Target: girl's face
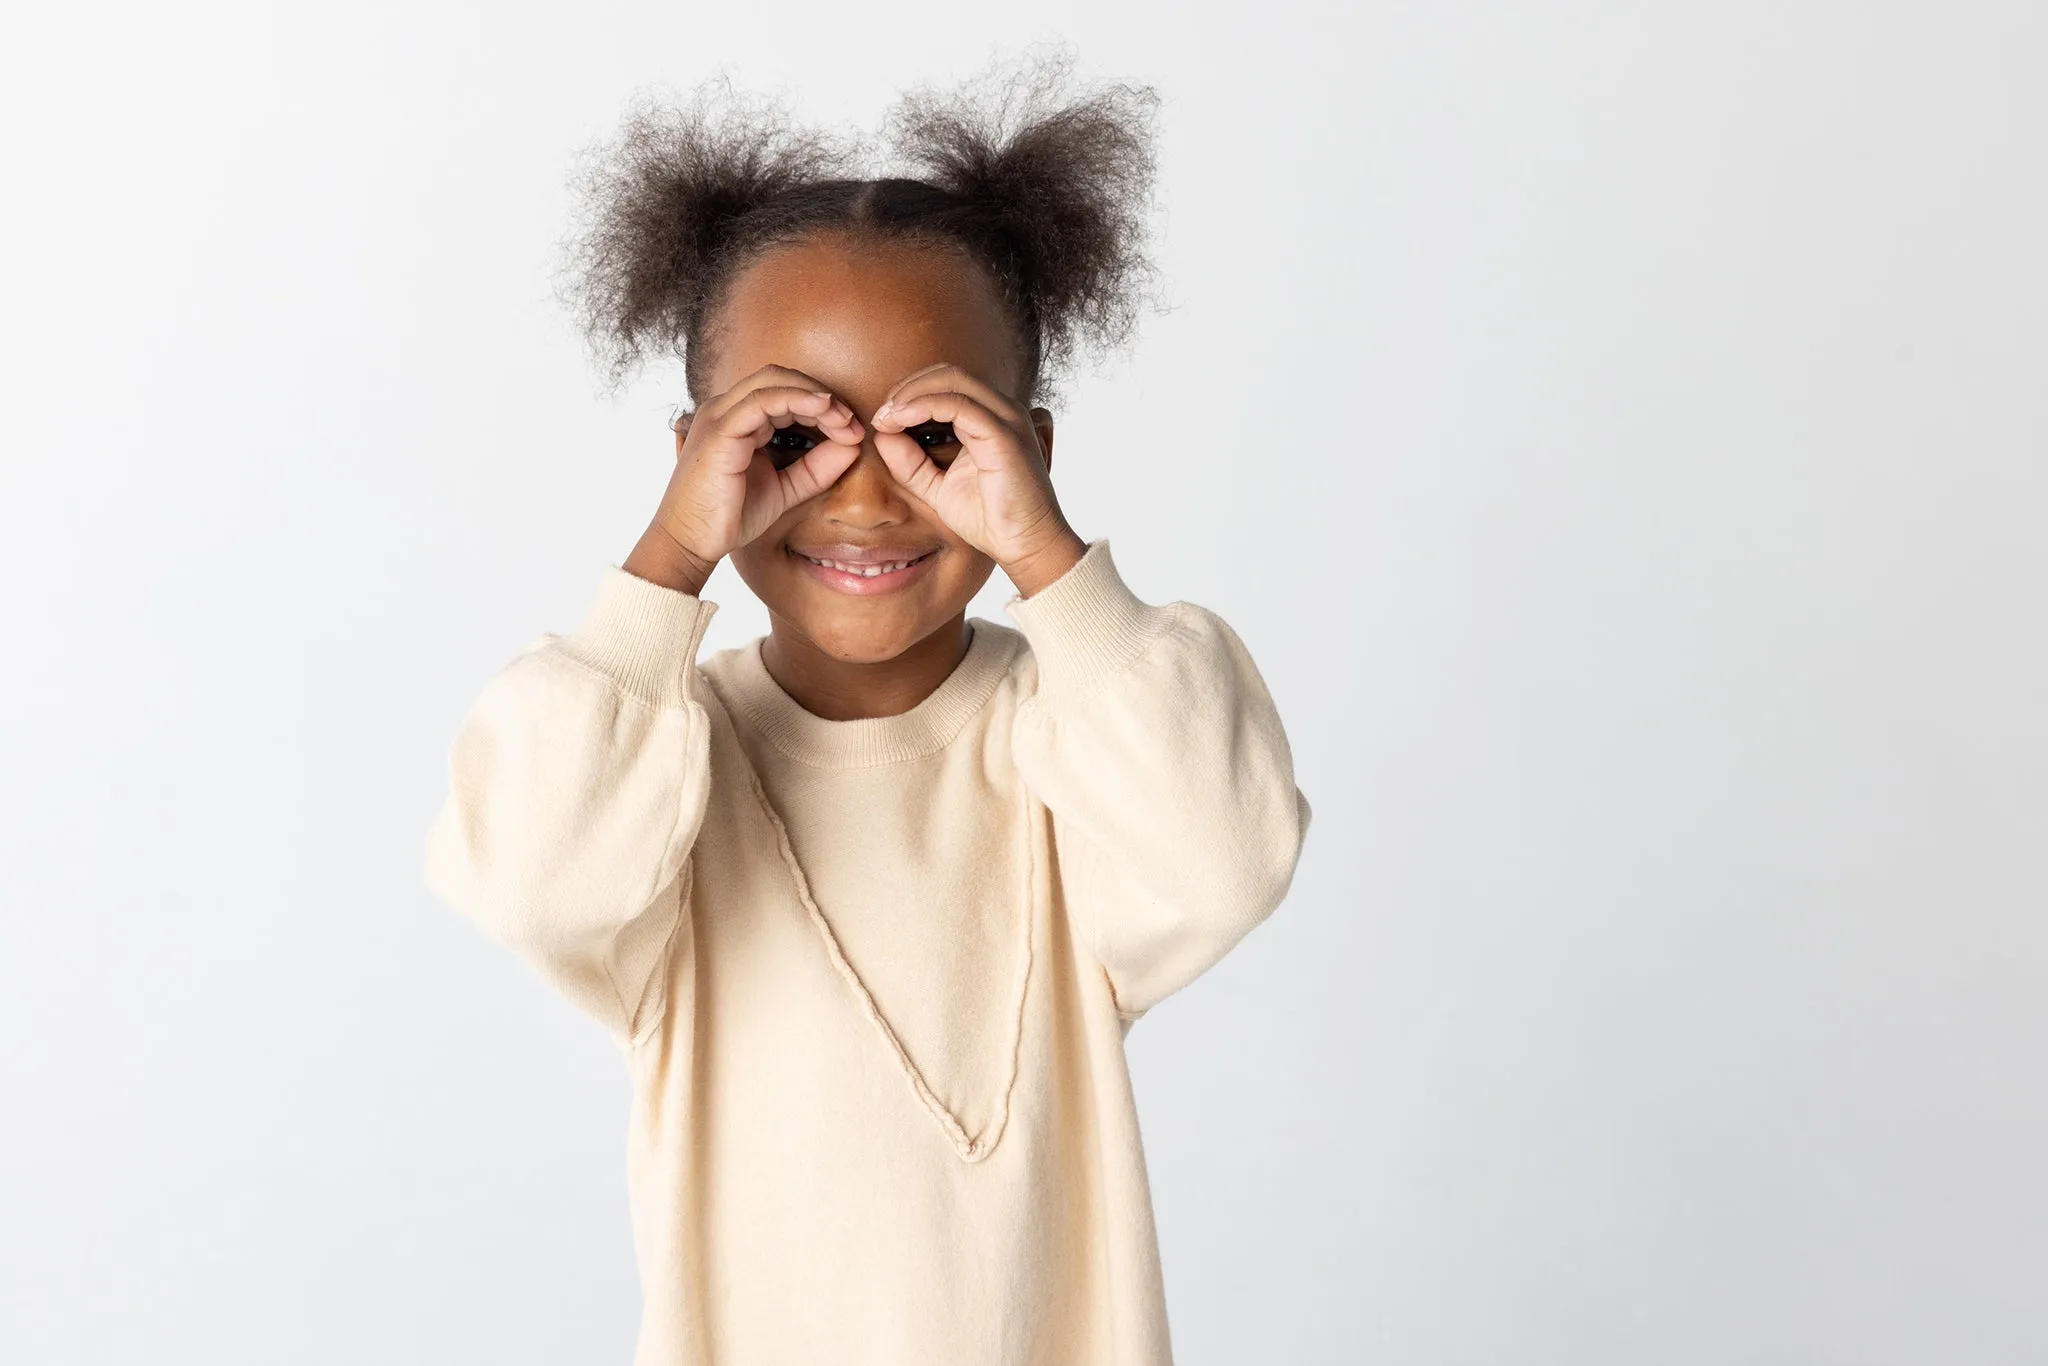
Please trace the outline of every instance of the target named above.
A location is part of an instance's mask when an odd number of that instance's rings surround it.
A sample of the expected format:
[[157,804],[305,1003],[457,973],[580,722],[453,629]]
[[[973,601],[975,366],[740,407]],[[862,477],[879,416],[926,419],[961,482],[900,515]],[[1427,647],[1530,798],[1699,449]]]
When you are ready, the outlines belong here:
[[[957,364],[1020,402],[1022,356],[1016,333],[987,274],[967,257],[938,246],[861,241],[825,234],[774,249],[737,276],[709,338],[714,360],[706,379],[711,392],[721,393],[767,364],[801,371],[849,405],[865,428],[860,454],[832,486],[788,513],[730,556],[741,578],[768,608],[777,632],[793,631],[827,655],[850,664],[887,661],[959,618],[994,569],[994,561],[968,545],[895,480],[872,442],[872,413],[902,378],[936,363]],[[803,557],[842,558],[864,552],[923,563],[849,587],[845,576],[819,573]],[[1050,467],[1051,416],[1039,408],[1032,413]],[[942,464],[960,448],[953,444],[931,450]]]

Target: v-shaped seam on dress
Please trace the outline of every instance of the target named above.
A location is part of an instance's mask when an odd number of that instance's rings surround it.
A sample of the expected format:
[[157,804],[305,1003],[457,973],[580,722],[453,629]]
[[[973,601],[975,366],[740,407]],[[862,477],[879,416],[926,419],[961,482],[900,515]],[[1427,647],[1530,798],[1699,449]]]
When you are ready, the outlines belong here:
[[843,950],[836,933],[812,895],[782,819],[773,806],[751,761],[744,766],[751,792],[772,827],[780,855],[790,871],[799,898],[818,933],[837,972],[848,985],[918,1097],[965,1162],[980,1162],[994,1149],[1006,1128],[1015,1084],[1019,1072],[1024,1020],[1033,964],[1041,866],[1037,846],[1036,804],[1027,794],[1021,798],[1027,863],[1021,952],[1005,1077],[995,1118],[978,1134],[972,1135],[933,1090]]

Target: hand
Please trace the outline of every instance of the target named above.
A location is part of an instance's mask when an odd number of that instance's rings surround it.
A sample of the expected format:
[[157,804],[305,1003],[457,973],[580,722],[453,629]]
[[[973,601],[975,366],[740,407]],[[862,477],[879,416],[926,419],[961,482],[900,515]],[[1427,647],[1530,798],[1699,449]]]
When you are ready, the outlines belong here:
[[932,509],[952,531],[1001,565],[1025,597],[1035,593],[1078,560],[1087,547],[1065,520],[1050,483],[1047,455],[1051,416],[1041,409],[1028,410],[958,366],[938,363],[901,380],[871,417],[876,448],[898,482]]
[[[858,456],[863,427],[848,407],[807,374],[781,367],[767,365],[678,420],[676,466],[651,524],[622,567],[640,577],[693,594],[699,592],[720,559],[761,534],[792,508],[830,487]],[[822,438],[808,448],[791,446],[783,460],[772,445],[781,431],[800,426],[811,428]]]

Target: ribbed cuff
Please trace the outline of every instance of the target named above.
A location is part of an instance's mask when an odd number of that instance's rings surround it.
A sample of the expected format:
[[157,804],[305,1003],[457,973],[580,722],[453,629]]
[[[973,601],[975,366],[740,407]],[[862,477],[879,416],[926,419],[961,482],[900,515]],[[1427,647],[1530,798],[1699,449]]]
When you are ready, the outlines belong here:
[[1090,541],[1084,555],[1062,575],[1030,597],[1013,595],[1004,608],[1026,637],[1038,663],[1041,691],[1082,690],[1134,661],[1173,619],[1173,608],[1142,602],[1121,578],[1115,566],[1107,537]]
[[718,609],[716,603],[644,580],[616,565],[608,566],[597,593],[577,627],[563,638],[562,645],[573,657],[613,679],[623,692],[656,704],[673,706],[696,697],[696,656],[706,628]]

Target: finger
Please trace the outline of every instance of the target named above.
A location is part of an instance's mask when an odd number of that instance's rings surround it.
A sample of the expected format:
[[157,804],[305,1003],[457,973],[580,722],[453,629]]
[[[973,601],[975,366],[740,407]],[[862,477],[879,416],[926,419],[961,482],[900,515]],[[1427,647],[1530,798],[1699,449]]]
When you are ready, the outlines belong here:
[[942,391],[901,399],[873,416],[872,425],[877,433],[900,433],[911,427],[933,421],[951,424],[957,436],[967,442],[992,442],[1006,436],[1016,439],[1017,430],[1005,424],[981,402],[963,393]]
[[1029,421],[1029,414],[1015,400],[975,374],[951,363],[940,363],[915,372],[898,382],[878,409],[878,414],[913,397],[929,393],[952,392],[963,394],[977,401],[1007,425],[1015,427]]
[[[836,442],[859,441],[863,433],[862,425],[848,404],[832,395],[827,387],[808,374],[790,367],[768,365],[759,368],[704,405],[701,411],[707,420],[715,422],[725,416],[746,410],[753,395],[776,389],[787,389],[814,393],[830,401],[830,407],[817,415],[799,408],[791,412],[813,419],[827,439]],[[776,426],[788,426],[794,418],[786,412]]]
[[830,407],[819,419],[818,428],[829,442],[858,446],[865,433],[864,427],[846,403],[835,399]]
[[[827,387],[805,373],[788,367],[769,365],[758,370],[743,383],[758,383],[746,393],[759,393],[769,389],[795,389],[811,392],[830,400],[830,407],[816,417],[815,424],[829,440],[859,442],[864,432],[862,425],[848,404],[831,393]],[[774,424],[779,427],[790,425],[795,415],[787,415]],[[747,396],[741,393],[736,400]]]
[[817,422],[829,408],[832,400],[811,390],[776,387],[753,390],[715,417],[700,416],[691,433],[698,452],[695,458],[712,470],[728,476],[745,474],[761,447],[773,436],[779,421],[784,425],[799,420]]
[[830,487],[860,455],[859,445],[828,442],[814,447],[788,467],[776,473],[786,498],[785,507],[793,506],[816,496]]
[[[773,386],[752,390],[716,419],[713,428],[714,444],[730,459],[742,454],[750,461],[755,445],[771,437],[776,428],[803,421],[818,428],[828,439],[840,444],[860,440],[851,410],[826,392],[783,386]],[[734,468],[744,468],[743,461]]]
[[749,393],[766,387],[786,387],[810,391],[829,392],[829,387],[808,374],[793,368],[770,364],[760,367],[702,405],[707,416],[721,414],[745,399]]
[[933,461],[918,441],[900,432],[891,433],[878,431],[874,438],[877,451],[897,483],[923,501],[930,503],[935,489],[945,471]]
[[887,407],[895,400],[906,395],[912,385],[917,383],[925,377],[953,367],[947,362],[937,362],[911,372],[900,379],[896,383],[885,396],[877,411]]
[[815,417],[797,412],[769,411],[768,418],[774,428],[781,429],[796,425],[804,425],[820,433],[827,441],[858,445],[864,433],[864,429],[849,407],[843,403],[835,401],[832,407],[823,414]]

